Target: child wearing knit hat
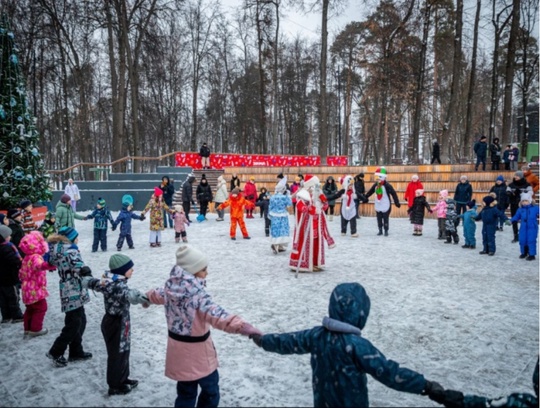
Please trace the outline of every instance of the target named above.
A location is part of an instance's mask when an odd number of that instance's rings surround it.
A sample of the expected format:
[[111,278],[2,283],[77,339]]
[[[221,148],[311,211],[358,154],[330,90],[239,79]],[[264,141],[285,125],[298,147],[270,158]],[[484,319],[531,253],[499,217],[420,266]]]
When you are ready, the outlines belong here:
[[[509,197],[507,193],[507,185],[502,175],[498,175],[496,179],[494,184],[489,191],[491,195],[491,193],[495,193],[495,198],[497,202],[497,206],[501,212],[505,212],[509,205]],[[504,220],[499,218],[499,224],[495,231],[503,231]]]
[[99,246],[101,246],[101,250],[106,253],[107,249],[107,238],[108,222],[110,222],[112,227],[114,224],[114,220],[109,210],[106,205],[106,201],[100,197],[97,201],[95,209],[90,214],[86,216],[86,219],[94,219],[94,232],[93,236],[92,253],[97,252]]
[[175,235],[175,243],[179,243],[181,238],[184,243],[188,242],[187,240],[186,225],[190,226],[190,224],[185,215],[183,207],[180,205],[176,205],[174,208],[173,217],[172,215],[174,225]]
[[424,194],[424,189],[417,189],[415,192],[415,197],[413,201],[412,206],[407,211],[409,215],[411,224],[413,224],[413,236],[421,236],[423,233],[423,225],[424,221],[425,211],[426,209],[429,213],[433,213],[429,204]]
[[511,222],[514,223],[520,222],[519,235],[520,254],[519,258],[531,261],[536,259],[538,230],[539,206],[535,205],[532,196],[532,192],[526,192],[521,194],[520,199],[520,206],[515,215],[511,218]]
[[[61,311],[66,314],[64,327],[47,354],[56,367],[65,367],[68,362],[92,359],[92,354],[83,350],[82,339],[86,325],[86,317],[84,305],[90,301],[87,289],[82,286],[82,277],[91,276],[91,270],[83,261],[77,245],[79,233],[72,227],[61,227],[57,234],[51,235],[47,240],[49,244],[49,263],[57,268],[59,276],[59,288]],[[69,349],[68,360],[64,356],[64,352]]]
[[[217,356],[210,332],[211,327],[230,333],[241,334],[245,336],[262,333],[237,315],[231,314],[214,302],[206,290],[206,278],[208,274],[208,260],[203,252],[191,245],[183,245],[176,252],[177,262],[163,288],[157,288],[146,293],[151,303],[164,305],[168,328],[168,336],[166,358],[165,375],[177,382],[177,397],[174,406],[206,406],[217,407],[220,399],[218,365]],[[202,389],[196,402],[199,385]]]
[[20,306],[17,286],[19,283],[19,278],[18,274],[22,263],[22,258],[16,246],[11,242],[12,230],[4,224],[0,224],[0,263],[1,267],[0,282],[0,310],[2,318],[2,323],[17,323],[23,321],[23,314]]
[[33,206],[30,200],[25,199],[20,202],[19,207],[21,210],[21,215],[22,217],[21,221],[24,234],[28,234],[29,232],[37,229],[37,226],[33,219],[32,212]]
[[56,215],[54,212],[48,211],[47,212],[43,222],[39,228],[39,231],[43,234],[44,238],[48,238],[51,235],[57,233]]
[[483,199],[484,206],[476,218],[482,221],[482,236],[483,250],[479,252],[482,255],[487,254],[492,257],[496,251],[495,233],[497,228],[499,217],[507,221],[508,219],[504,213],[497,208],[497,203],[494,197],[490,195],[486,195]]
[[24,235],[24,232],[22,222],[22,212],[18,209],[12,208],[7,211],[8,225],[12,232],[11,237],[11,241],[19,250],[19,244]]
[[438,240],[444,240],[446,237],[445,225],[446,219],[446,213],[447,205],[446,200],[448,196],[448,190],[441,190],[438,197],[438,201],[434,207],[432,212],[436,213],[438,222]]
[[128,280],[132,277],[134,270],[134,263],[128,256],[121,254],[115,254],[110,257],[109,264],[109,270],[104,273],[100,279],[85,277],[82,282],[83,286],[103,294],[104,298],[105,314],[102,320],[101,329],[107,349],[107,381],[109,388],[108,395],[125,395],[138,385],[138,381],[129,378],[130,371],[129,367],[130,347],[131,339],[130,304],[141,304],[145,308],[149,306],[149,301],[140,291],[128,288]]
[[134,249],[134,245],[131,233],[132,229],[131,224],[131,219],[136,219],[144,222],[145,217],[143,213],[139,215],[133,212],[133,197],[126,194],[122,199],[122,208],[119,214],[114,222],[112,226],[112,230],[115,231],[119,224],[120,226],[120,232],[116,246],[118,251],[121,251],[125,240],[127,242],[129,249]]
[[151,247],[161,247],[161,233],[164,229],[164,219],[163,217],[164,211],[173,214],[173,210],[163,201],[163,191],[158,187],[154,187],[154,193],[145,207],[141,214],[142,215],[146,214],[146,212],[150,211],[150,232],[149,241]]
[[476,219],[478,214],[477,209],[476,201],[474,199],[467,203],[467,211],[458,216],[463,219],[463,231],[465,243],[461,248],[470,249],[476,249],[476,240],[475,236],[476,230]]

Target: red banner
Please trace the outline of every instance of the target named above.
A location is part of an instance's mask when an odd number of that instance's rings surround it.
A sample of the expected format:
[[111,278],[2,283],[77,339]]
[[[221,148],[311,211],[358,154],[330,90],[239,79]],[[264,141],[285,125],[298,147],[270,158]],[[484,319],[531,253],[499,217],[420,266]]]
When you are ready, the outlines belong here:
[[[226,167],[255,167],[259,166],[270,167],[297,167],[318,166],[322,164],[319,156],[281,155],[235,154],[210,154],[210,166],[215,169],[222,169]],[[177,167],[191,167],[194,169],[202,169],[201,159],[198,153],[177,153],[175,157]],[[328,156],[327,161],[328,165],[337,166],[344,166],[348,165],[348,160],[346,156]]]

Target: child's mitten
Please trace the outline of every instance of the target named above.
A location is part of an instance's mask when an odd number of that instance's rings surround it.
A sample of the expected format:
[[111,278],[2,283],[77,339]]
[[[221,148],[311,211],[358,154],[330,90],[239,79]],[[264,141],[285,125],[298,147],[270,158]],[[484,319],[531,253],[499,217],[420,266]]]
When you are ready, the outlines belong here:
[[246,322],[242,325],[242,326],[239,332],[241,334],[246,336],[257,335],[262,335],[263,333],[259,330],[254,327],[250,324]]

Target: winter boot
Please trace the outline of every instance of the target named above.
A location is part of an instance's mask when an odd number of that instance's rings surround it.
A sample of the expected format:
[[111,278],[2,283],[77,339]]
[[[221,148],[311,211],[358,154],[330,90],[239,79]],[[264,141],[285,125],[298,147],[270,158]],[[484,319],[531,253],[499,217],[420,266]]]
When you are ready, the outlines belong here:
[[384,236],[388,236],[388,230],[385,230],[384,232]]
[[531,261],[536,259],[536,257],[532,255],[529,255],[526,259],[527,261]]
[[333,220],[333,215],[329,215],[329,221],[332,222]]
[[378,234],[378,236],[382,236],[383,234],[382,229],[379,229],[377,236]]

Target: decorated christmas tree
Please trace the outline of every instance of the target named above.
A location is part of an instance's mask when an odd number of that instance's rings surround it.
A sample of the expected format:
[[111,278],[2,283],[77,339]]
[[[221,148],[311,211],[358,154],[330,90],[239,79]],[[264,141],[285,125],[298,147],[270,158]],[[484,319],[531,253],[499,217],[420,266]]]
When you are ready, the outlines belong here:
[[50,200],[49,177],[45,172],[43,160],[38,148],[39,136],[35,124],[37,119],[30,114],[27,102],[25,80],[22,74],[17,54],[18,50],[7,18],[4,14],[0,20],[0,185],[0,209],[16,208],[22,199],[28,199],[33,203]]

